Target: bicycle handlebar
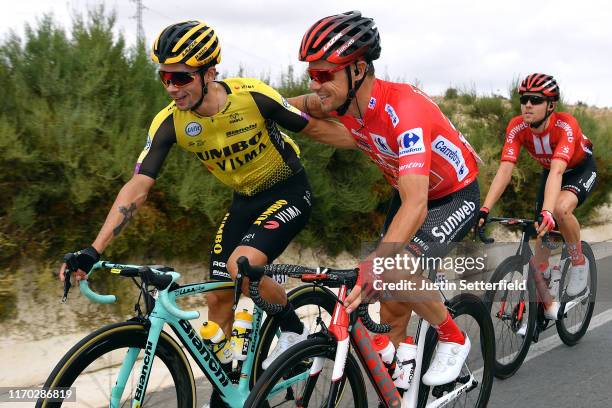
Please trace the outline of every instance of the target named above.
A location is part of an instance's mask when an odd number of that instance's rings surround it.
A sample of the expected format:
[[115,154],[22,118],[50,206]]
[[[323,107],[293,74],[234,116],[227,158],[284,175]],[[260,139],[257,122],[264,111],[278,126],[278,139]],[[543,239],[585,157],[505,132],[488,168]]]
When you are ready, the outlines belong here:
[[[155,286],[158,290],[160,302],[167,310],[170,314],[179,319],[186,320],[195,319],[199,317],[199,311],[186,311],[181,309],[176,305],[174,297],[168,292],[173,283],[177,282],[180,278],[180,273],[172,271],[162,271],[148,266],[115,264],[107,261],[97,261],[87,275],[89,278],[96,270],[103,269],[109,269],[111,273],[115,273],[125,277],[141,277],[145,283]],[[81,280],[79,286],[81,293],[91,301],[97,303],[108,304],[116,302],[117,298],[115,295],[106,295],[100,294],[91,289],[87,280]],[[76,263],[76,256],[71,253],[65,255],[64,260],[67,266],[65,273],[64,294],[62,300],[64,303],[71,285],[70,282],[70,275],[79,268]]]
[[[283,309],[285,305],[272,304],[264,300],[259,293],[258,287],[262,276],[278,276],[295,278],[299,279],[303,282],[315,282],[329,287],[336,288],[345,285],[350,289],[354,287],[357,281],[358,270],[354,269],[309,268],[304,266],[287,264],[276,264],[261,266],[251,266],[246,257],[240,257],[237,262],[238,263],[239,277],[246,276],[250,279],[249,288],[249,293],[254,303],[263,310],[270,315],[279,314]],[[391,328],[388,324],[379,324],[375,322],[369,314],[368,308],[368,304],[361,304],[357,311],[358,315],[367,329],[375,333],[385,333],[389,332]]]
[[[533,228],[536,221],[531,219],[516,218],[500,217],[489,217],[487,223],[494,222],[498,222],[504,225],[518,225],[525,229],[530,227]],[[483,226],[477,227],[477,233],[479,238],[483,243],[487,244],[491,244],[495,242],[495,238],[487,237],[485,231],[486,222]],[[550,231],[543,235],[542,240],[542,244],[551,250],[555,249],[559,246],[550,241],[549,237]]]

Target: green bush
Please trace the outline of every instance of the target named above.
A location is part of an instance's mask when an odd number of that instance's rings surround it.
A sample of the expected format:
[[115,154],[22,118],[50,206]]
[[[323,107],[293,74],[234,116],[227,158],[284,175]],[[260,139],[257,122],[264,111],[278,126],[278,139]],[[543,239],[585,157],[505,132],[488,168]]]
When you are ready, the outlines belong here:
[[[12,34],[0,44],[0,135],[0,265],[21,259],[57,259],[60,254],[89,244],[95,237],[119,189],[132,175],[134,164],[144,144],[147,130],[154,115],[168,103],[168,98],[156,75],[156,67],[150,60],[143,44],[128,49],[123,38],[113,34],[115,15],[97,7],[85,17],[76,16],[68,33],[47,15],[35,26],[27,26],[24,39]],[[201,260],[231,199],[231,191],[209,175],[192,155],[175,148],[171,151],[153,191],[133,222],[104,254],[111,257],[139,256],[154,259]],[[320,246],[333,253],[344,249],[358,251],[362,240],[374,240],[381,225],[391,189],[378,169],[360,152],[342,150],[317,144],[302,136],[291,134],[302,149],[302,158],[313,188],[315,203],[310,224],[297,238],[305,245]],[[473,91],[463,92],[450,88],[439,102],[441,108],[481,154],[485,164],[479,169],[483,196],[497,168],[506,125],[520,111],[516,93],[508,100],[498,96],[480,97]],[[574,110],[561,106],[574,112],[588,136],[593,140],[600,173],[600,186],[580,212],[583,217],[608,199],[612,123],[611,114],[594,117],[588,107],[581,106]],[[513,183],[496,209],[499,213],[530,216],[539,166],[523,152]],[[296,74],[291,65],[275,87],[287,97],[308,92],[308,77]]]

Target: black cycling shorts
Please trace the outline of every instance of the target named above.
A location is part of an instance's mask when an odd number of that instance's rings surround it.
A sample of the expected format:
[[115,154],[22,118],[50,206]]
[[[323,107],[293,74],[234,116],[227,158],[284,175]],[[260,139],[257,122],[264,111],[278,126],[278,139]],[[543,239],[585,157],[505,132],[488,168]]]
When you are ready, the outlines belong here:
[[[406,248],[416,256],[432,257],[443,257],[451,251],[457,242],[461,241],[470,231],[473,227],[480,208],[480,194],[478,181],[476,180],[462,189],[441,198],[428,202],[428,212],[424,222]],[[386,217],[381,236],[385,233],[401,204],[401,199],[398,191],[395,191]]]
[[[577,207],[583,203],[594,188],[597,183],[597,170],[595,161],[592,155],[587,155],[581,164],[572,169],[566,170],[562,176],[561,190],[569,191],[577,195],[578,201]],[[545,168],[541,175],[539,188],[536,200],[537,206],[536,217],[540,213],[543,202],[546,183],[550,170]]]
[[312,198],[311,189],[305,171],[301,171],[296,174],[266,190],[252,196],[246,196],[235,193],[230,208],[223,218],[215,236],[211,250],[210,267],[210,278],[214,280],[232,280],[225,264],[236,247],[242,245],[253,247],[266,254],[269,264],[273,261],[284,251],[291,241],[306,225],[310,217]]

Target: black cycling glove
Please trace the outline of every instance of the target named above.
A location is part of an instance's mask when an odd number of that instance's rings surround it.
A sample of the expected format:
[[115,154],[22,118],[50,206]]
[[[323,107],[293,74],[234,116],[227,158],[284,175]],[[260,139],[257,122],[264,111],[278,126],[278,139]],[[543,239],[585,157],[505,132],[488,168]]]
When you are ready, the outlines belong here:
[[97,251],[92,245],[88,247],[74,253],[76,256],[78,267],[81,270],[87,273],[89,273],[94,264],[99,261],[100,255]]

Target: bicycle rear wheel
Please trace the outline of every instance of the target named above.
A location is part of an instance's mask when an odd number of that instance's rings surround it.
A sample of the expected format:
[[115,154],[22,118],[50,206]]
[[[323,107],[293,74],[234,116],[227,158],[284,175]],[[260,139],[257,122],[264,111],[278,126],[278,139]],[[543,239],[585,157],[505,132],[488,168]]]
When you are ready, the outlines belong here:
[[[122,322],[103,327],[87,336],[69,350],[56,366],[43,387],[76,387],[76,403],[67,401],[65,405],[81,407],[109,407],[112,389],[118,377],[118,373],[128,351],[138,352],[138,358],[133,366],[121,398],[120,407],[131,407],[133,399],[137,392],[143,392],[139,385],[139,377],[147,341],[148,331],[144,324],[139,322]],[[187,359],[180,346],[166,333],[161,331],[150,372],[150,377],[145,392],[145,399],[142,406],[160,406],[174,408],[194,408],[196,402],[195,385],[191,369]],[[40,399],[36,404],[37,408],[61,407],[62,403]]]
[[[475,295],[465,293],[456,296],[449,301],[448,307],[458,327],[469,337],[472,344],[471,349],[458,378],[453,382],[439,387],[428,387],[421,382],[419,389],[419,400],[418,407],[424,407],[429,403],[446,394],[470,384],[463,392],[443,406],[464,407],[486,407],[490,396],[493,383],[493,375],[495,355],[494,332],[487,308],[483,302]],[[421,376],[425,374],[430,364],[437,339],[436,331],[431,326],[427,333]]]
[[561,319],[556,321],[556,325],[559,336],[564,343],[569,346],[575,345],[585,334],[588,328],[594,310],[597,287],[597,270],[596,261],[591,248],[584,240],[582,243],[582,249],[584,256],[589,260],[589,272],[587,280],[587,293],[571,298],[565,294],[565,290],[569,281],[568,273],[571,263],[568,258],[565,262],[562,273],[562,279],[559,286],[562,288],[561,305]]
[[[327,407],[336,349],[336,344],[331,338],[322,336],[308,339],[290,348],[267,369],[263,373],[251,391],[245,407],[259,407],[267,405],[275,407]],[[333,406],[340,408],[367,408],[367,402],[364,382],[359,365],[353,356],[349,352],[344,371],[345,377],[341,380],[339,392]],[[318,370],[316,374],[310,375],[310,371],[315,363]],[[286,381],[291,382],[290,386]]]
[[[487,291],[485,295],[485,303],[489,310],[495,334],[495,352],[494,373],[497,378],[504,379],[511,377],[521,366],[528,352],[536,328],[537,312],[537,304],[535,300],[535,284],[533,279],[527,279],[527,291],[509,290],[504,289]],[[510,282],[521,283],[526,279],[524,272],[528,266],[523,265],[521,256],[512,256],[501,262],[490,279],[492,283]]]

